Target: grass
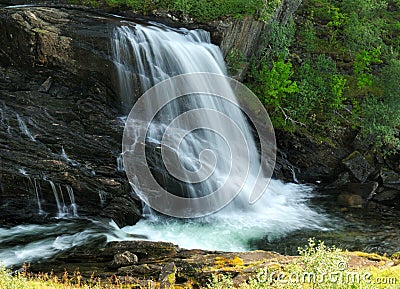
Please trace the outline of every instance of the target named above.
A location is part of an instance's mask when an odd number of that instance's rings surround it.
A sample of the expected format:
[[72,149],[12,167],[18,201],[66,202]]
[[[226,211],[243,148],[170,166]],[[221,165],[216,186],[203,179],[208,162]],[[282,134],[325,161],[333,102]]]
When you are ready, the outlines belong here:
[[74,289],[72,288],[88,289],[124,288],[121,284],[113,285],[101,285],[100,279],[93,279],[84,282],[78,272],[75,272],[71,277],[66,271],[61,278],[53,274],[44,274],[32,275],[25,271],[14,273],[4,267],[0,267],[0,288],[3,289]]

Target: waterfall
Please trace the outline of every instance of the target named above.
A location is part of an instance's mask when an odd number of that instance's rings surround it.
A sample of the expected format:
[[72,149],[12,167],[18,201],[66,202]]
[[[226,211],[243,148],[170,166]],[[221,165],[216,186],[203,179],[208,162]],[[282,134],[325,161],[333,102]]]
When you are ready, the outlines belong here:
[[29,182],[30,185],[35,193],[37,203],[38,207],[38,214],[41,215],[45,214],[45,212],[42,208],[42,206],[39,192],[40,190],[40,186],[38,183],[36,178],[33,178],[33,182],[31,176],[28,174],[24,168],[19,168],[19,173],[20,173],[27,178],[28,178]]
[[18,115],[20,114],[16,114],[16,115],[21,132],[24,134],[33,141],[36,141],[35,137],[32,135],[26,124],[23,119]]
[[101,190],[99,190],[98,193],[99,198],[101,207],[104,207],[107,197],[107,193],[105,191]]
[[[148,207],[144,209],[145,217],[136,226],[122,228],[125,232],[133,234],[146,234],[149,239],[171,241],[187,248],[199,248],[223,250],[248,250],[250,241],[264,238],[273,239],[303,228],[316,229],[324,229],[324,217],[306,205],[312,190],[308,185],[285,184],[278,180],[272,180],[266,192],[254,205],[249,205],[249,199],[260,163],[259,149],[255,142],[251,128],[243,114],[237,106],[213,96],[202,94],[184,96],[164,106],[149,125],[146,136],[141,135],[141,126],[148,125],[135,118],[129,134],[134,140],[129,150],[134,150],[145,142],[147,162],[151,164],[154,175],[170,192],[184,198],[203,197],[213,192],[226,181],[228,173],[240,180],[243,174],[249,173],[244,184],[231,184],[233,191],[240,185],[244,185],[241,192],[235,200],[216,214],[201,218],[184,220],[171,218],[158,214]],[[138,96],[156,84],[175,76],[188,73],[205,72],[220,75],[226,75],[226,69],[221,52],[218,47],[210,43],[210,36],[208,32],[201,30],[171,29],[164,26],[143,26],[137,25],[116,27],[112,36],[112,53],[117,71],[119,91],[122,107],[131,108]],[[163,135],[170,126],[174,119],[190,110],[194,110],[204,108],[220,112],[234,121],[246,140],[245,147],[233,147],[235,154],[231,155],[225,139],[237,140],[239,136],[234,134],[223,118],[199,114],[194,118],[179,122],[173,127],[172,142],[179,146],[166,148],[177,154],[181,166],[202,181],[189,184],[177,181],[168,173],[160,153]],[[142,196],[146,194],[146,185],[135,176],[130,181],[135,192]],[[205,129],[188,131],[187,127],[196,122],[203,123],[205,128],[216,127],[216,131],[224,132],[222,137]],[[215,168],[213,174],[204,179],[195,173],[201,170],[202,166]],[[150,114],[159,103],[157,99],[145,100],[145,112]],[[216,159],[204,158],[199,162],[202,152],[212,150]],[[223,84],[225,93],[232,93],[230,86]],[[229,172],[233,160],[240,165]],[[244,158],[247,149],[250,154],[249,160]],[[196,86],[197,78],[190,85]]]
[[75,202],[75,198],[72,186],[66,185],[66,189],[70,200],[71,205],[70,206],[72,213],[72,214],[74,217],[78,217],[78,211],[77,206]]
[[[62,204],[59,197],[59,194],[53,181],[49,180],[48,181],[49,183],[53,192],[57,207],[58,210],[57,217],[63,217],[64,215],[64,207],[65,205],[63,201],[63,204]],[[62,196],[62,191],[60,191],[60,192]]]
[[39,192],[39,188],[40,188],[38,184],[36,179],[34,177],[34,188],[37,201],[38,207],[38,211],[39,215],[45,214],[44,210],[42,208]]
[[154,85],[172,76],[185,73],[202,72],[209,72],[221,74],[226,74],[226,70],[221,52],[217,46],[210,44],[210,37],[209,33],[203,30],[192,30],[182,29],[174,30],[164,27],[135,25],[134,27],[128,26],[117,27],[113,32],[112,39],[112,53],[117,70],[119,90],[122,106],[127,107],[130,109],[135,101],[134,95],[139,96]]
[[[173,30],[162,27],[136,25],[134,28],[126,26],[116,28],[113,37],[113,53],[119,77],[119,84],[122,101],[129,105],[133,101],[134,87],[140,87],[141,91],[145,91],[155,84],[176,75],[197,72],[207,72],[223,75],[227,72],[222,56],[218,47],[210,43],[210,34],[203,30],[195,30],[191,31],[185,29]],[[192,184],[188,185],[179,183],[182,191],[178,193],[186,197],[204,196],[214,191],[218,187],[218,183],[224,182],[230,167],[231,156],[225,140],[215,133],[205,130],[200,130],[189,135],[180,143],[180,132],[186,133],[182,126],[176,129],[176,138],[171,141],[180,144],[179,152],[173,149],[175,153],[179,154],[180,160],[187,169],[194,171],[199,165],[198,157],[204,150],[213,149],[218,157],[215,173],[206,181],[201,184]],[[167,106],[158,117],[159,119],[151,125],[147,139],[149,146],[160,147],[162,136],[170,123],[170,119],[175,118],[186,109],[206,108],[221,112],[235,120],[245,137],[251,150],[256,152],[257,148],[247,123],[240,110],[235,107],[208,95],[192,95],[183,100],[174,102]],[[216,118],[208,114],[199,116],[193,122],[199,121],[203,126],[210,127],[219,123],[216,129],[227,134],[226,138],[231,139],[240,138],[231,131],[231,127],[221,118]],[[253,167],[252,174],[258,173],[258,155],[254,153],[251,160]],[[156,104],[149,101],[145,106],[150,108]],[[169,178],[165,172],[161,172],[163,180]],[[239,159],[242,151],[238,150],[240,152],[234,157]],[[241,170],[236,174],[244,174]],[[229,89],[227,84],[227,94]],[[141,132],[136,132],[139,136]]]
[[49,183],[53,192],[57,207],[58,211],[57,216],[59,218],[69,217],[73,216],[74,217],[78,217],[78,207],[75,201],[75,198],[73,190],[71,186],[67,185],[65,187],[69,198],[70,204],[71,205],[67,206],[65,201],[61,184],[58,184],[58,191],[56,187],[56,186],[52,180],[48,180]]
[[74,167],[78,166],[79,164],[75,161],[70,158],[69,157],[66,153],[63,146],[62,147],[60,156],[62,160],[63,160],[67,163]]
[[123,157],[121,153],[120,153],[117,158],[116,163],[117,161],[117,169],[119,172],[123,172],[125,171],[123,163]]

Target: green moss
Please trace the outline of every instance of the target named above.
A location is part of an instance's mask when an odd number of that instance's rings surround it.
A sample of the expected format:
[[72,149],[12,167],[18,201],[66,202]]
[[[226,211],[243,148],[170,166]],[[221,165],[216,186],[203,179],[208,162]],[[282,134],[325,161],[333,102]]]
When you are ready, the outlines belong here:
[[397,253],[392,254],[391,258],[394,259],[399,259],[400,261],[400,252],[395,252]]
[[175,273],[172,273],[168,275],[167,278],[168,283],[171,285],[175,284],[176,279],[175,277]]
[[360,257],[366,258],[373,261],[387,261],[390,259],[385,256],[380,255],[375,253],[369,253],[357,251],[354,252],[352,252],[348,254],[353,255]]

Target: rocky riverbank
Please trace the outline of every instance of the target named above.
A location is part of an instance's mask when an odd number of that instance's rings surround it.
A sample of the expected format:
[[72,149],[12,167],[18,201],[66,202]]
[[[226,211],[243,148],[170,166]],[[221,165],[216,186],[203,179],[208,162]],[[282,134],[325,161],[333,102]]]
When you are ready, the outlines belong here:
[[[140,241],[128,241],[124,242],[110,242],[106,247],[89,252],[83,248],[76,249],[69,253],[60,255],[49,262],[33,264],[28,268],[32,272],[46,272],[50,270],[61,277],[65,272],[80,272],[81,276],[86,280],[101,278],[102,282],[114,284],[135,284],[139,288],[202,288],[212,280],[213,275],[228,275],[232,277],[234,284],[239,285],[254,277],[262,269],[272,272],[281,272],[290,264],[295,262],[301,257],[285,256],[274,252],[258,251],[228,253],[224,252],[197,250],[188,250],[180,248],[172,243]],[[397,268],[399,261],[394,257],[392,259],[375,254],[355,253],[348,254],[348,270],[373,267],[386,268]]]

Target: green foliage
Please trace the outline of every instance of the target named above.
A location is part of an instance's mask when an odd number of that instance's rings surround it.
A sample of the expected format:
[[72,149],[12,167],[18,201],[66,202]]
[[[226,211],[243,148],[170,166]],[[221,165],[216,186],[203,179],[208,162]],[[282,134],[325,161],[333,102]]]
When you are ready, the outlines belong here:
[[356,12],[359,16],[361,18],[370,18],[374,17],[377,13],[379,13],[383,11],[387,8],[388,4],[389,3],[385,0],[346,0],[348,1],[343,1],[342,6],[344,10],[345,11],[349,13],[352,12]]
[[307,124],[312,131],[316,120],[321,126],[316,129],[323,127],[334,127],[338,121],[336,112],[343,107],[343,104],[346,99],[344,93],[346,86],[346,80],[343,75],[339,74],[336,67],[336,63],[330,58],[324,55],[319,55],[315,60],[309,59],[304,62],[297,73],[297,79],[299,87],[299,94],[298,99],[293,106],[293,108],[302,122]]
[[330,108],[336,110],[341,108],[346,99],[344,95],[344,89],[345,91],[347,81],[343,75],[339,74],[334,74],[333,76],[332,74],[331,82],[330,86],[331,86],[332,99],[328,104]]
[[384,93],[382,97],[371,97],[366,100],[363,107],[364,117],[361,125],[363,134],[367,143],[376,150],[381,150],[385,154],[393,154],[396,150],[400,150],[400,138],[399,140],[400,128],[400,60],[394,58],[383,71],[381,77],[384,87]]
[[263,46],[264,48],[261,53],[262,58],[268,63],[270,63],[279,59],[283,59],[286,60],[290,55],[290,47],[294,41],[295,37],[295,24],[292,19],[284,25],[282,25],[276,22],[272,22],[269,26],[269,28],[263,38]]
[[383,32],[382,26],[383,24],[380,18],[369,20],[359,18],[359,15],[355,12],[351,12],[349,16],[349,20],[343,31],[344,41],[344,45],[352,51],[357,51],[363,49],[370,49],[384,44],[381,37]]
[[310,19],[307,19],[304,24],[299,34],[301,37],[302,41],[301,43],[303,48],[309,53],[313,52],[317,49],[318,45],[317,46],[318,38],[316,32],[316,30],[313,23],[313,19],[311,16]]
[[298,248],[298,252],[302,257],[300,263],[304,269],[308,272],[312,272],[317,274],[324,273],[334,272],[338,270],[338,264],[348,264],[348,259],[346,255],[344,255],[340,249],[333,247],[328,247],[321,241],[317,244],[314,238],[310,238],[307,246]]
[[347,15],[341,12],[339,8],[334,6],[330,6],[329,8],[328,6],[328,15],[330,16],[330,20],[327,24],[327,26],[333,29],[338,29],[344,26],[347,22]]
[[[277,7],[282,2],[279,0],[218,0],[212,1],[202,0],[198,1],[194,0],[168,0],[164,1],[158,0],[106,0],[107,4],[114,6],[127,6],[136,11],[145,14],[150,12],[155,9],[160,8],[182,16],[185,18],[193,18],[199,21],[209,21],[223,18],[232,17],[236,18],[254,14],[259,20],[268,21]],[[95,0],[89,0],[93,2]]]
[[244,67],[247,61],[245,56],[244,56],[242,52],[237,49],[233,48],[227,54],[225,58],[226,64],[229,74],[234,76],[241,72],[241,71]]
[[97,7],[96,8],[100,6],[100,5],[99,1],[95,0],[70,0],[69,3],[77,5],[84,5],[93,7]]
[[292,68],[292,63],[289,61],[280,60],[272,62],[272,68],[270,69],[265,59],[260,63],[260,69],[253,75],[254,79],[252,86],[253,90],[268,108],[275,126],[288,128],[291,124],[287,124],[287,120],[294,121],[290,116],[288,111],[284,109],[290,106],[289,102],[293,100],[292,96],[298,92],[297,83],[292,80],[294,72]]
[[[253,72],[250,79],[255,91],[267,106],[274,124],[288,131],[296,129],[306,130],[314,135],[316,139],[322,138],[337,137],[336,133],[349,128],[360,131],[364,141],[377,151],[381,150],[385,154],[395,153],[399,148],[399,102],[400,89],[399,84],[400,39],[399,6],[398,0],[351,0],[347,1],[329,0],[304,0],[294,25],[280,25],[272,23],[264,38],[264,46],[258,59],[258,72]],[[287,90],[290,86],[283,79],[296,83],[296,90]],[[284,68],[286,63],[291,63],[290,70],[294,72],[289,74]]]
[[345,26],[348,20],[348,18],[346,14],[342,13],[338,7],[332,6],[328,6],[328,10],[327,13],[329,17],[329,21],[326,25],[329,29],[330,38],[331,42],[334,42],[338,36],[339,30]]
[[354,66],[354,73],[357,78],[357,85],[360,90],[366,87],[372,86],[373,77],[371,73],[372,71],[371,65],[374,64],[382,63],[381,56],[381,47],[379,46],[371,51],[362,50],[356,54],[353,66]]
[[271,106],[277,108],[285,104],[285,101],[288,95],[298,92],[298,90],[296,82],[291,80],[293,73],[292,66],[291,62],[284,62],[283,60],[279,60],[272,63],[272,69],[270,70],[265,62],[263,62],[258,77],[258,94],[262,99],[267,106]]

